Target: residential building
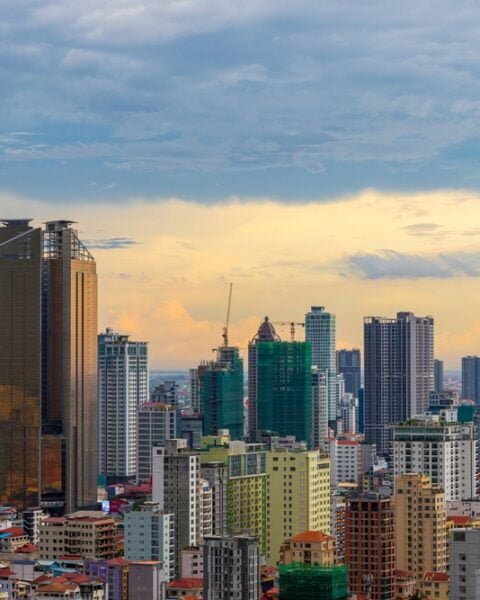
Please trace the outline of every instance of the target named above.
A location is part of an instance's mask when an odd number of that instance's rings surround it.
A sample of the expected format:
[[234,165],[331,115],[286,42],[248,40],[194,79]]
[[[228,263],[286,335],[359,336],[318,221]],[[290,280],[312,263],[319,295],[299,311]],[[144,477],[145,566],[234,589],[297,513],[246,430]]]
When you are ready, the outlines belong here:
[[447,548],[445,503],[443,489],[431,484],[428,476],[417,473],[409,473],[398,476],[395,481],[394,513],[395,537],[395,553],[396,569],[410,573],[416,580],[418,588],[426,571],[445,572],[447,568]]
[[480,405],[480,356],[467,356],[462,358],[462,399],[472,400],[476,406]]
[[136,470],[138,480],[142,482],[149,481],[152,475],[152,448],[156,446],[162,446],[166,440],[175,439],[177,436],[178,422],[178,412],[173,406],[157,402],[147,402],[142,404],[138,407],[137,428],[138,426],[137,441],[137,461]]
[[252,441],[256,441],[261,430],[271,430],[282,436],[293,435],[299,440],[311,442],[312,424],[311,359],[310,343],[304,342],[282,342],[266,316],[256,335],[249,344],[248,349],[249,362],[248,366],[249,396],[249,430]]
[[320,370],[317,366],[312,366],[311,374],[312,380],[312,438],[311,447],[326,450],[328,443],[328,397],[327,374],[325,370]]
[[301,563],[308,565],[330,566],[336,564],[336,547],[335,538],[315,529],[314,531],[304,531],[284,541],[280,550],[280,564]]
[[444,389],[444,362],[438,359],[434,359],[434,392],[442,392]]
[[330,530],[330,463],[328,457],[320,455],[318,451],[298,450],[289,451],[282,448],[275,448],[266,454],[267,478],[267,564],[275,565],[279,559],[281,546],[284,540],[308,530],[316,530],[328,534]]
[[158,504],[151,502],[146,502],[137,510],[127,512],[124,517],[124,555],[127,560],[132,561],[154,560],[162,562],[162,566],[167,582],[175,578],[175,548],[174,515],[161,510]]
[[364,441],[362,436],[350,435],[346,435],[335,438],[330,438],[329,443],[330,470],[331,476],[331,484],[333,488],[340,484],[347,482],[361,484],[365,474],[372,472],[377,459],[375,446]]
[[156,402],[173,406],[178,407],[179,399],[179,392],[178,385],[176,381],[171,381],[165,380],[157,385],[152,391],[150,398],[151,402]]
[[216,360],[204,364],[204,369],[199,369],[200,389],[200,407],[203,414],[204,435],[216,435],[219,429],[228,429],[232,440],[242,439],[244,427],[243,419],[244,403],[243,361],[240,357],[238,348],[229,346],[222,346],[216,349]]
[[41,523],[44,519],[48,517],[48,514],[44,512],[42,508],[38,507],[33,507],[25,510],[22,515],[23,521],[23,525],[25,532],[29,539],[32,544],[38,547],[39,541],[40,527]]
[[339,399],[337,405],[337,435],[342,434],[354,434],[358,433],[358,399],[349,394],[343,394]]
[[350,597],[348,586],[347,565],[342,565],[322,566],[294,563],[279,566],[280,579],[280,600],[295,600],[315,598],[320,598],[323,600],[346,600]]
[[50,517],[42,521],[40,529],[40,535],[39,546],[41,559],[52,560],[64,555],[76,555],[86,558],[113,558],[117,552],[117,526],[114,519],[98,511],[85,511],[71,514],[64,517]]
[[98,391],[99,413],[98,419],[99,435],[99,473],[105,475],[108,482],[123,481],[137,477],[137,423],[139,406],[149,401],[148,347],[146,342],[136,342],[129,340],[129,336],[118,333],[108,327],[106,331],[98,336]]
[[203,599],[203,578],[193,577],[181,577],[183,578],[169,582],[167,586],[167,600],[175,600],[179,598],[191,600],[196,598]]
[[180,571],[182,579],[189,578],[198,578],[203,579],[203,547],[197,546],[183,549],[181,555],[181,567]]
[[348,577],[350,591],[355,594],[363,594],[371,600],[393,600],[394,586],[394,546],[395,542],[393,512],[390,499],[375,493],[353,493],[346,497],[345,531],[345,561],[349,568]]
[[184,548],[199,545],[202,540],[203,525],[202,520],[202,500],[200,484],[200,463],[198,454],[193,453],[188,450],[186,440],[181,439],[165,440],[165,447],[153,447],[152,500],[158,504],[160,509],[174,514],[175,552],[175,573],[178,574],[181,560],[181,552]]
[[266,452],[263,444],[251,444],[240,441],[231,441],[227,431],[221,431],[219,436],[211,436],[202,438],[202,450],[200,454],[201,465],[207,465],[213,462],[223,462],[227,468],[227,491],[226,530],[228,535],[246,534],[256,537],[259,541],[262,553],[265,553],[267,540],[266,535],[266,494],[267,486],[266,463]]
[[433,484],[442,488],[445,493],[445,501],[466,499],[475,497],[476,452],[476,442],[474,426],[472,422],[458,423],[456,409],[441,410],[439,415],[428,415],[416,418],[393,427],[393,472],[395,477],[407,473],[422,473],[428,475]]
[[97,281],[95,261],[83,244],[69,221],[46,222],[44,229],[31,227],[29,219],[3,220],[0,229],[0,392],[0,404],[3,408],[0,420],[0,502],[22,508],[39,505],[41,496],[69,511],[77,507],[90,506],[96,502],[97,467]]
[[449,600],[449,595],[450,579],[447,572],[425,572],[420,585],[420,592],[426,600]]
[[337,376],[336,359],[336,319],[335,315],[327,312],[323,306],[312,306],[310,311],[305,316],[305,340],[311,345],[311,365],[316,367],[320,370],[325,372],[327,381],[327,396],[328,420],[333,422],[336,418],[336,408],[337,394],[335,381]]
[[345,492],[332,488],[331,500],[330,523],[330,534],[335,538],[336,552],[336,558],[339,563],[343,563],[345,555],[345,509],[346,511]]
[[189,386],[190,406],[193,413],[200,413],[200,386],[199,369],[195,368],[189,369]]
[[108,559],[87,559],[84,563],[84,568],[85,574],[92,577],[99,578],[103,581],[107,582],[108,586],[108,600],[129,600],[128,595],[128,571],[129,561],[119,557]]
[[433,342],[434,322],[432,317],[418,317],[408,312],[399,312],[396,318],[368,317],[364,318],[364,352],[365,404],[364,408],[365,422],[365,433],[367,441],[375,443],[379,454],[388,457],[390,453],[391,435],[390,425],[402,422],[414,416],[423,414],[428,406],[429,394],[434,389],[433,355]]
[[473,600],[479,598],[480,586],[480,527],[474,528],[464,528],[454,529],[449,540],[449,564],[450,586],[450,598],[453,600]]
[[136,561],[129,563],[128,594],[128,600],[164,600],[166,585],[165,578],[160,561]]
[[201,463],[201,477],[209,482],[212,498],[212,524],[211,535],[217,535],[224,536],[227,532],[227,493],[228,471],[227,465],[221,461],[215,462]]
[[260,600],[260,555],[258,542],[256,538],[245,535],[227,536],[229,537],[215,536],[206,537],[204,541],[204,600],[224,600],[228,598],[232,600]]
[[350,394],[355,398],[358,398],[358,393],[361,386],[361,353],[359,349],[354,348],[352,349],[341,349],[336,351],[336,361],[337,373],[344,376],[343,377],[345,384],[345,393]]

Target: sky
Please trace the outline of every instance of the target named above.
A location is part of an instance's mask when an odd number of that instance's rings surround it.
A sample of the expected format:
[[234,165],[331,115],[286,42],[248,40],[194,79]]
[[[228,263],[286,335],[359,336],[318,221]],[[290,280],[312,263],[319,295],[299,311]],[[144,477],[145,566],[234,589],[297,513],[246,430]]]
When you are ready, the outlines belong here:
[[56,218],[73,219],[97,260],[100,277],[100,323],[149,341],[153,368],[186,368],[211,357],[211,349],[220,342],[230,280],[234,283],[230,339],[245,348],[265,314],[278,321],[301,320],[310,305],[324,305],[337,315],[338,346],[361,346],[363,315],[391,316],[404,309],[436,318],[436,353],[451,368],[458,368],[461,355],[480,352],[480,243],[480,168],[480,6],[478,0],[395,1],[383,0],[135,0],[0,0],[0,216],[31,216],[39,222]]

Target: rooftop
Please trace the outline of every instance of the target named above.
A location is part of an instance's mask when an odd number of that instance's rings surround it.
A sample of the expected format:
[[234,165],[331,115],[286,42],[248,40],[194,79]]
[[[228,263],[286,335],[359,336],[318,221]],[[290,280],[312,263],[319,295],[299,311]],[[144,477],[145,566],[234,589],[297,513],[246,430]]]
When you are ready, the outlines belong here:
[[447,582],[449,581],[449,577],[447,573],[445,572],[426,572],[423,577],[423,581],[428,581]]
[[334,540],[332,536],[326,534],[320,531],[312,530],[308,530],[303,532],[292,537],[291,540],[295,542],[320,542]]

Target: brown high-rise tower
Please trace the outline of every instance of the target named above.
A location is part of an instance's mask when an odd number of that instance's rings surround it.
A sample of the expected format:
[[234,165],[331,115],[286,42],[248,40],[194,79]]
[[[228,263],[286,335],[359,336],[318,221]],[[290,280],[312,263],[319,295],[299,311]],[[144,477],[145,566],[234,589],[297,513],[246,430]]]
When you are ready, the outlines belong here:
[[96,503],[96,441],[97,279],[95,262],[67,221],[48,222],[44,231],[34,229],[25,221],[4,221],[5,227],[0,229],[0,285],[11,285],[9,294],[0,294],[0,450],[0,501],[22,507],[38,503],[39,496],[46,505],[68,511]]

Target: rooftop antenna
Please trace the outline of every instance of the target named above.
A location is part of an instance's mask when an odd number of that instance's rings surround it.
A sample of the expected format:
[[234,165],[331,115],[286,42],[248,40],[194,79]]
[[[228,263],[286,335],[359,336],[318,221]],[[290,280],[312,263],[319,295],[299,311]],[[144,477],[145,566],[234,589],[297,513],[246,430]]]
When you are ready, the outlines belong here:
[[228,329],[230,317],[231,301],[232,295],[232,291],[233,283],[230,283],[228,301],[226,318],[225,325],[223,328],[222,339],[223,337],[223,345],[224,347],[228,347],[229,343],[228,342]]

